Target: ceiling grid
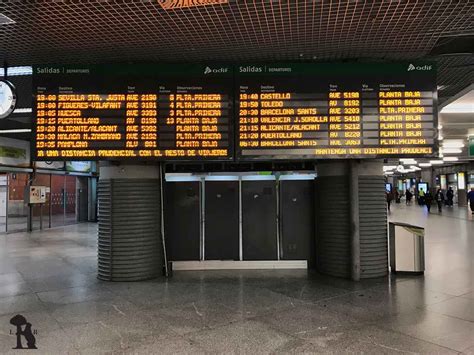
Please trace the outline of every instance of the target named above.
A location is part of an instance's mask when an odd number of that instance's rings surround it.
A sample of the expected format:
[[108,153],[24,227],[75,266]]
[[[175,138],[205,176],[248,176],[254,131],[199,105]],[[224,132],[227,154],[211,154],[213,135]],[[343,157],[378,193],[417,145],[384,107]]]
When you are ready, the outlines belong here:
[[0,13],[16,22],[0,26],[0,60],[6,60],[10,65],[99,63],[106,62],[192,62],[215,61],[235,62],[240,61],[316,60],[321,61],[348,60],[397,60],[432,59],[438,61],[439,75],[440,95],[443,101],[473,82],[473,55],[469,54],[436,57],[428,55],[440,39],[447,36],[455,38],[474,34],[474,0],[307,0],[231,0],[226,4],[164,10],[157,1],[131,1],[78,0],[74,1],[40,1],[30,2],[16,1],[0,2]]

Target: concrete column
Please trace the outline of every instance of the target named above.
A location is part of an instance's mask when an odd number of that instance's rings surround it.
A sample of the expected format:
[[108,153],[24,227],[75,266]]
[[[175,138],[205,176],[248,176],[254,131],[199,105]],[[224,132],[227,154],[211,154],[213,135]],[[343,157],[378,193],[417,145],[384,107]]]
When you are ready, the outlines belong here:
[[434,172],[433,168],[429,168],[427,169],[423,169],[421,172],[421,177],[422,181],[428,183],[429,185],[430,190],[432,190],[436,189],[436,175]]
[[318,164],[317,193],[317,242],[317,264],[319,271],[326,274],[348,278],[355,280],[384,276],[388,273],[388,254],[387,221],[383,165],[382,161],[353,161],[334,161]]
[[316,263],[318,271],[324,274],[347,278],[351,278],[351,249],[350,202],[349,190],[350,186],[349,175],[349,162],[340,160],[321,163],[317,164],[316,195]]
[[98,278],[103,280],[116,281],[134,281],[154,278],[161,275],[164,264],[164,256],[161,235],[161,218],[160,171],[158,166],[134,165],[111,165],[101,163],[98,187],[98,219],[99,223],[98,238]]
[[387,213],[385,191],[385,180],[383,174],[383,162],[370,160],[360,162],[357,176],[359,189],[359,219],[360,241],[360,279],[381,277],[388,274],[388,242]]
[[358,178],[359,174],[359,162],[353,159],[350,163],[349,175],[350,185],[349,191],[350,197],[350,230],[351,252],[351,279],[355,281],[360,281],[360,238],[359,207],[359,182]]

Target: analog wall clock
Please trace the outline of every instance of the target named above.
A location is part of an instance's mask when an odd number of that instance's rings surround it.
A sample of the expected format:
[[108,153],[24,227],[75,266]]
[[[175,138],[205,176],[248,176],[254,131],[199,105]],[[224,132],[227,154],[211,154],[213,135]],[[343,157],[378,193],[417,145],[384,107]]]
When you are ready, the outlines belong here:
[[6,118],[12,113],[16,106],[17,97],[16,96],[16,90],[14,86],[9,82],[4,80],[0,80],[0,119]]

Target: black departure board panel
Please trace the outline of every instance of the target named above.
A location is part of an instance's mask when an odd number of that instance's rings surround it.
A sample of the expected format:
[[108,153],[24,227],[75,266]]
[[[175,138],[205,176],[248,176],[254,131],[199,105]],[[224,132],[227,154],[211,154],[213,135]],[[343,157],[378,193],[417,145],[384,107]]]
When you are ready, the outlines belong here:
[[217,65],[171,64],[78,66],[74,67],[50,66],[33,68],[33,122],[32,155],[35,160],[124,160],[129,159],[171,161],[291,160],[344,158],[431,157],[437,155],[437,98],[435,68],[431,63],[360,63],[320,64],[314,63],[276,64]]
[[391,64],[299,64],[242,65],[235,68],[237,137],[236,150],[238,159],[256,159],[267,160],[280,159],[357,158],[434,156],[436,152],[437,128],[437,96],[435,70],[432,64],[421,63]]
[[233,91],[232,66],[178,65],[118,65],[83,67],[35,67],[33,83],[34,93],[34,116],[33,155],[35,160],[119,160],[123,159],[184,160],[233,160]]

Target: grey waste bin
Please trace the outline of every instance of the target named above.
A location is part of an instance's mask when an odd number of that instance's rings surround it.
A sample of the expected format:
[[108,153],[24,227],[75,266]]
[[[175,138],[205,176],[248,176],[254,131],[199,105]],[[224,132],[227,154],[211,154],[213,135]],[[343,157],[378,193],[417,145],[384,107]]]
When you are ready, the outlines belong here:
[[389,229],[390,255],[390,266],[392,272],[397,273],[423,274],[425,269],[424,240],[424,228],[408,224],[395,222],[389,222]]

